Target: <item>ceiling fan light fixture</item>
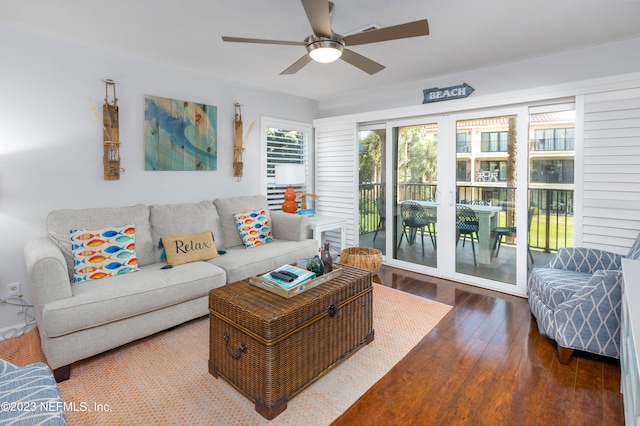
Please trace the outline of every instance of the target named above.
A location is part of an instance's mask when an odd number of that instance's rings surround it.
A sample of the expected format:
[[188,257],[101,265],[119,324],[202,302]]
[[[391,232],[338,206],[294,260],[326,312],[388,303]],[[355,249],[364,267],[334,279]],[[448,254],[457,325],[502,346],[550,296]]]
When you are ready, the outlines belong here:
[[330,63],[335,61],[341,57],[344,46],[340,41],[328,39],[317,39],[306,45],[308,52],[311,58],[316,61],[322,63]]

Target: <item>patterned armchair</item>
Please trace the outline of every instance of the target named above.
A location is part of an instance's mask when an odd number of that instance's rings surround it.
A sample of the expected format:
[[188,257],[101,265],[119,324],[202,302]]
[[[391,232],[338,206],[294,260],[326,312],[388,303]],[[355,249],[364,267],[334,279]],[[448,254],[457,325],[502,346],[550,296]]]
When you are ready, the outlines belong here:
[[[620,359],[621,286],[622,282],[621,260],[624,256],[596,249],[578,248],[561,248],[555,258],[545,267],[533,269],[528,281],[529,303],[531,313],[536,319],[540,332],[556,341],[559,361],[564,364],[568,363],[574,349]],[[628,253],[627,258],[640,259],[640,234]]]
[[64,411],[64,403],[51,370],[45,363],[38,362],[23,367],[19,367],[0,359],[0,401],[3,405],[0,409],[0,424],[23,425],[66,425],[66,415]]

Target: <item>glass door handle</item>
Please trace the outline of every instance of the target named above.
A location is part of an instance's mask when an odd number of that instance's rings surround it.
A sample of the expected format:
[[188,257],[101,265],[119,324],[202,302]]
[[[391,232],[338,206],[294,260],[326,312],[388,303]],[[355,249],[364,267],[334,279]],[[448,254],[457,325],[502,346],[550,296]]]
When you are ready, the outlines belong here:
[[454,195],[453,191],[449,191],[449,205],[452,206],[454,205]]
[[440,205],[441,199],[441,191],[437,190],[435,193],[435,201],[436,205]]

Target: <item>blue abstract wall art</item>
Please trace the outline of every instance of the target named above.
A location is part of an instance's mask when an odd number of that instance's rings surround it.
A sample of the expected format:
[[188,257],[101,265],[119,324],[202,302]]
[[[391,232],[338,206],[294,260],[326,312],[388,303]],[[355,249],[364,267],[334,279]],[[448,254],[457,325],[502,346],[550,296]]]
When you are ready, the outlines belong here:
[[209,171],[217,169],[217,107],[208,105],[154,96],[145,95],[145,170],[158,170]]

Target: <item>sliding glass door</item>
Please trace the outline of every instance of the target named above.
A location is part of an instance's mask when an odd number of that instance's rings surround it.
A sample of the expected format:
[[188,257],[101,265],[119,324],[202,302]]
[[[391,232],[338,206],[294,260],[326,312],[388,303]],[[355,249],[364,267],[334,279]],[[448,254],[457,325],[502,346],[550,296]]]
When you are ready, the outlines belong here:
[[385,216],[387,225],[386,262],[404,268],[511,293],[524,294],[526,285],[526,250],[521,251],[520,244],[526,249],[527,221],[527,117],[525,108],[508,111],[494,111],[490,113],[429,117],[420,119],[402,120],[387,123],[386,134],[390,139],[384,155],[388,160],[386,168],[388,177]]
[[371,126],[360,126],[358,134],[358,164],[359,246],[375,248],[381,250],[384,256],[386,252],[387,225],[386,220],[386,169],[385,164],[386,130],[384,125],[375,125]]
[[394,220],[393,222],[395,233],[393,240],[394,259],[430,268],[437,268],[438,262],[438,199],[438,123],[409,124],[392,127],[393,152],[392,157],[393,196],[390,202]]
[[[517,192],[518,176],[518,115],[500,115],[456,120],[456,168],[455,211],[451,211],[456,229],[455,272],[513,285],[516,284],[517,259],[515,255],[519,235],[522,241],[526,241],[526,232],[518,232],[517,215],[520,205]],[[522,172],[526,175],[526,169]]]
[[525,106],[399,120],[359,127],[359,216],[360,246],[380,248],[387,264],[419,272],[515,294],[526,294],[527,271],[535,265],[544,264],[557,247],[572,245],[573,238],[573,183],[574,115],[570,104],[530,107]]

